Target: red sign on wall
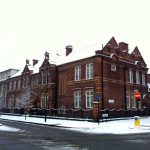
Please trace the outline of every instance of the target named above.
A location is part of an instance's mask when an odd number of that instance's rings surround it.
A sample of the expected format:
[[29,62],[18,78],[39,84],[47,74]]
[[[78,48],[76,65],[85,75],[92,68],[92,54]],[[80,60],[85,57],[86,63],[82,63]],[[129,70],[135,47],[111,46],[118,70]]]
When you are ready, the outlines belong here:
[[134,96],[136,100],[140,100],[141,98],[141,93],[139,92],[135,92]]

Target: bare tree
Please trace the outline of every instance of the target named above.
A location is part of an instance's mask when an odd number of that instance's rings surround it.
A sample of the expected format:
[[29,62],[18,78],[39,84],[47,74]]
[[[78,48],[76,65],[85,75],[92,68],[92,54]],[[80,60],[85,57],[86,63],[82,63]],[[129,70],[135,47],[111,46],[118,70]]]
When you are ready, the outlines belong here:
[[24,89],[23,89],[19,96],[16,98],[16,107],[20,109],[23,109],[25,114],[25,118],[26,120],[26,115],[29,111],[30,107],[32,107],[32,103],[30,93],[30,89],[28,88]]

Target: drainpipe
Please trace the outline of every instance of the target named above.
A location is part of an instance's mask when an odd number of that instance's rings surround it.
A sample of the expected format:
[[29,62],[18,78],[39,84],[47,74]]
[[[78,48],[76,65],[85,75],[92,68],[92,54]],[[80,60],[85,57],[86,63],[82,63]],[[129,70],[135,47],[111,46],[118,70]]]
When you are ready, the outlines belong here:
[[102,59],[101,64],[101,80],[102,94],[102,99],[101,97],[102,105],[102,109],[104,109],[104,88],[103,83],[104,85],[103,78],[103,59],[104,59],[102,55],[101,57],[101,61]]
[[125,106],[124,104],[125,108],[126,109],[127,109],[126,102],[126,65],[124,68],[124,102]]

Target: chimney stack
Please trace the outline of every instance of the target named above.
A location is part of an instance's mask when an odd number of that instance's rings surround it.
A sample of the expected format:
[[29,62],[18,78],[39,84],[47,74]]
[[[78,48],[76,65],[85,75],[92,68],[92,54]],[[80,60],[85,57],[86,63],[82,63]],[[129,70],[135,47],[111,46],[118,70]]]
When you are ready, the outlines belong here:
[[29,61],[30,60],[26,59],[26,65],[29,65]]
[[35,66],[38,62],[38,60],[34,59],[33,60],[33,66]]
[[66,56],[67,56],[72,52],[73,48],[71,45],[67,45],[65,48],[66,50]]
[[49,60],[49,53],[47,52],[45,52],[45,59]]
[[123,52],[127,52],[128,54],[128,44],[123,42],[120,42],[119,45],[120,50]]

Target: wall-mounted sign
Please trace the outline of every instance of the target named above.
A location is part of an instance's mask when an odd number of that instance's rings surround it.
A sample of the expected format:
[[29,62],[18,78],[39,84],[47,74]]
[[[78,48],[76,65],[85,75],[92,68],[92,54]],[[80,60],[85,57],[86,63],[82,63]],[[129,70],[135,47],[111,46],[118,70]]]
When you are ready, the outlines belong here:
[[102,97],[100,96],[102,95],[97,95],[96,98],[97,101],[100,101]]
[[114,103],[114,99],[109,99],[108,102],[109,104],[113,104]]

